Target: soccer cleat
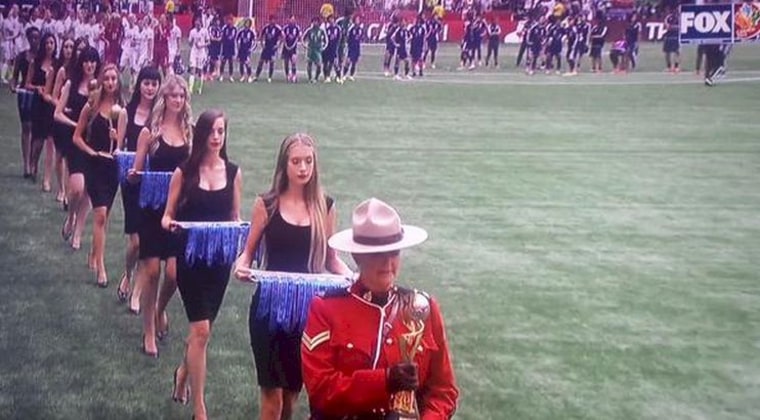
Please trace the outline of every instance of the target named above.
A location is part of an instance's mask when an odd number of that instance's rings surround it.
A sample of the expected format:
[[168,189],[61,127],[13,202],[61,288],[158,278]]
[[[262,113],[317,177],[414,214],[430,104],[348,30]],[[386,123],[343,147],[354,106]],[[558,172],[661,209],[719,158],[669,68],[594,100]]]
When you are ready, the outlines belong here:
[[348,76],[348,80],[354,82],[352,81],[356,81],[355,80],[354,76]]
[[433,69],[437,68],[435,67],[437,66],[433,63],[431,63],[430,67]]
[[407,75],[406,78],[408,80],[412,80],[413,78],[413,76],[411,75]]
[[402,80],[402,77],[399,75],[395,75],[394,78],[394,80]]
[[474,62],[473,64],[470,64],[469,68],[468,66],[468,70],[474,70],[476,66],[475,66]]
[[241,76],[239,80],[240,83],[244,83],[246,81],[246,77],[245,76]]
[[248,81],[249,84],[254,82],[255,80],[253,76],[249,76],[247,81]]
[[708,77],[706,77],[704,81],[705,85],[710,87],[713,86],[714,83],[712,78]]
[[390,72],[386,70],[384,73],[384,75],[385,77],[389,77],[390,76]]
[[271,83],[272,81],[271,77],[270,79],[269,77],[267,80],[267,83]]
[[331,82],[331,81],[330,77],[325,77],[324,81],[322,82],[326,84],[332,83]]
[[336,81],[336,83],[341,85],[345,83],[344,82],[343,78],[337,78]]

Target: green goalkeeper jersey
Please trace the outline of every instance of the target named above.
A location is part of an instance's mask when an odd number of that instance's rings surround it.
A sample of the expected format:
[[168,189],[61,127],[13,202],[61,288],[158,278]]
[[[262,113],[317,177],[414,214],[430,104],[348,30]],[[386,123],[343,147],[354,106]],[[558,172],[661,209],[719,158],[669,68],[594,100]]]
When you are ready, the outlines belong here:
[[327,37],[325,32],[319,27],[314,27],[312,26],[307,29],[304,35],[309,52],[320,52],[326,47],[327,43]]

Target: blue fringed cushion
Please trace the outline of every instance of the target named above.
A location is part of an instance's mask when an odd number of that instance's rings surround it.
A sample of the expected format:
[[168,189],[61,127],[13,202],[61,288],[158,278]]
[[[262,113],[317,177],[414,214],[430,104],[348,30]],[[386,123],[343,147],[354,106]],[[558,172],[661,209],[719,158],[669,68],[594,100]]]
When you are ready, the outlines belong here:
[[322,296],[328,291],[339,289],[344,289],[350,286],[350,280],[342,276],[327,274],[312,274],[280,272],[253,270],[253,276],[259,287],[259,302],[256,314],[256,319],[268,319],[268,325],[271,332],[282,331],[289,333],[302,332],[305,325],[311,300],[316,296]]
[[141,208],[150,208],[157,210],[165,205],[168,197],[169,185],[171,180],[172,172],[143,172],[141,176],[140,192],[139,199],[139,204]]
[[206,266],[218,265],[232,265],[244,246],[250,229],[250,222],[216,222],[188,223],[179,223],[188,232],[185,253],[186,260],[190,266],[202,261]]

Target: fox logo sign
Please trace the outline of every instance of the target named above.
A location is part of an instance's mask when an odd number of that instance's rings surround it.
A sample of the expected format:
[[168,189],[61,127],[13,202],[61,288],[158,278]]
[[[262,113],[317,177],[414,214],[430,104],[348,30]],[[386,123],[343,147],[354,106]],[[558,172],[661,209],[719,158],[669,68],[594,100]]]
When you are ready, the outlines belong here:
[[731,30],[730,22],[731,16],[731,10],[727,11],[706,11],[697,13],[691,12],[680,13],[680,22],[681,33],[688,33],[691,27],[701,33],[719,33],[724,32],[730,34]]
[[732,4],[717,4],[715,5],[681,5],[679,35],[681,44],[696,43],[728,43],[732,42],[733,32]]

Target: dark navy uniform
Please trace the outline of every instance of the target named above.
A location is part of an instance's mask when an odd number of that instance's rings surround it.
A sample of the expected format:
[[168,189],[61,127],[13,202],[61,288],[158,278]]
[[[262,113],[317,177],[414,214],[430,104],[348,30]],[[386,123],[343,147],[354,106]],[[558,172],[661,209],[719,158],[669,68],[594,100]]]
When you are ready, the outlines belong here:
[[499,46],[501,42],[501,27],[495,23],[491,23],[488,27],[488,34],[489,34],[487,55],[486,60],[486,64],[487,66],[492,54],[493,56],[495,65],[498,65],[498,54]]
[[427,50],[431,52],[432,56],[430,61],[434,61],[434,55],[437,50],[440,39],[440,35],[442,30],[442,26],[439,20],[435,18],[430,18],[426,23],[426,27],[427,37],[426,41],[427,45]]
[[605,23],[599,23],[592,27],[590,35],[591,37],[591,49],[590,56],[593,58],[601,58],[602,52],[603,47],[605,42],[605,38],[607,33],[607,27]]
[[396,51],[396,55],[399,60],[404,60],[408,59],[408,55],[407,44],[410,38],[410,34],[408,30],[403,27],[399,27],[396,31],[394,35],[393,39],[395,46]]
[[219,60],[221,54],[222,38],[222,28],[216,23],[212,23],[208,29],[210,41],[208,48],[209,58],[210,60],[215,61]]
[[238,53],[238,59],[242,62],[249,62],[252,51],[256,41],[256,35],[254,31],[248,28],[243,28],[237,33]]
[[636,58],[638,54],[638,43],[639,37],[642,27],[640,22],[636,21],[631,23],[625,30],[625,40],[627,45],[627,49],[626,53],[631,61],[632,68],[635,68],[636,64]]
[[359,24],[352,24],[349,28],[347,36],[348,55],[348,59],[352,62],[356,62],[359,58],[361,53],[361,42],[363,35],[363,27]]
[[282,34],[282,30],[278,24],[270,23],[263,28],[261,32],[261,38],[264,44],[261,55],[261,60],[270,61],[274,58],[279,40]]
[[580,58],[584,55],[589,52],[589,48],[590,28],[589,24],[584,20],[582,20],[576,24],[577,40],[575,49],[576,57]]
[[420,22],[414,25],[410,30],[411,43],[410,44],[410,50],[412,61],[415,62],[422,61],[425,41],[427,34],[424,24]]
[[327,36],[327,46],[322,54],[323,63],[333,62],[337,57],[337,53],[338,47],[341,37],[341,32],[340,27],[333,23],[328,25],[325,29]]
[[396,46],[394,40],[395,34],[399,26],[395,23],[390,23],[387,28],[386,35],[386,45],[385,50],[391,60],[396,53]]
[[665,27],[664,41],[663,48],[663,52],[668,53],[679,53],[680,49],[679,40],[679,15],[675,13],[671,13],[666,16],[664,23]]
[[297,24],[293,23],[289,23],[283,27],[282,31],[284,40],[283,44],[282,53],[282,60],[290,60],[296,55],[298,43],[301,38],[301,29]]
[[235,44],[237,33],[237,29],[232,24],[228,24],[223,27],[222,32],[222,58],[231,60],[235,54]]
[[538,23],[531,27],[527,35],[528,45],[530,49],[531,55],[531,68],[535,70],[539,56],[540,58],[541,50],[546,34],[546,28],[539,23]]

